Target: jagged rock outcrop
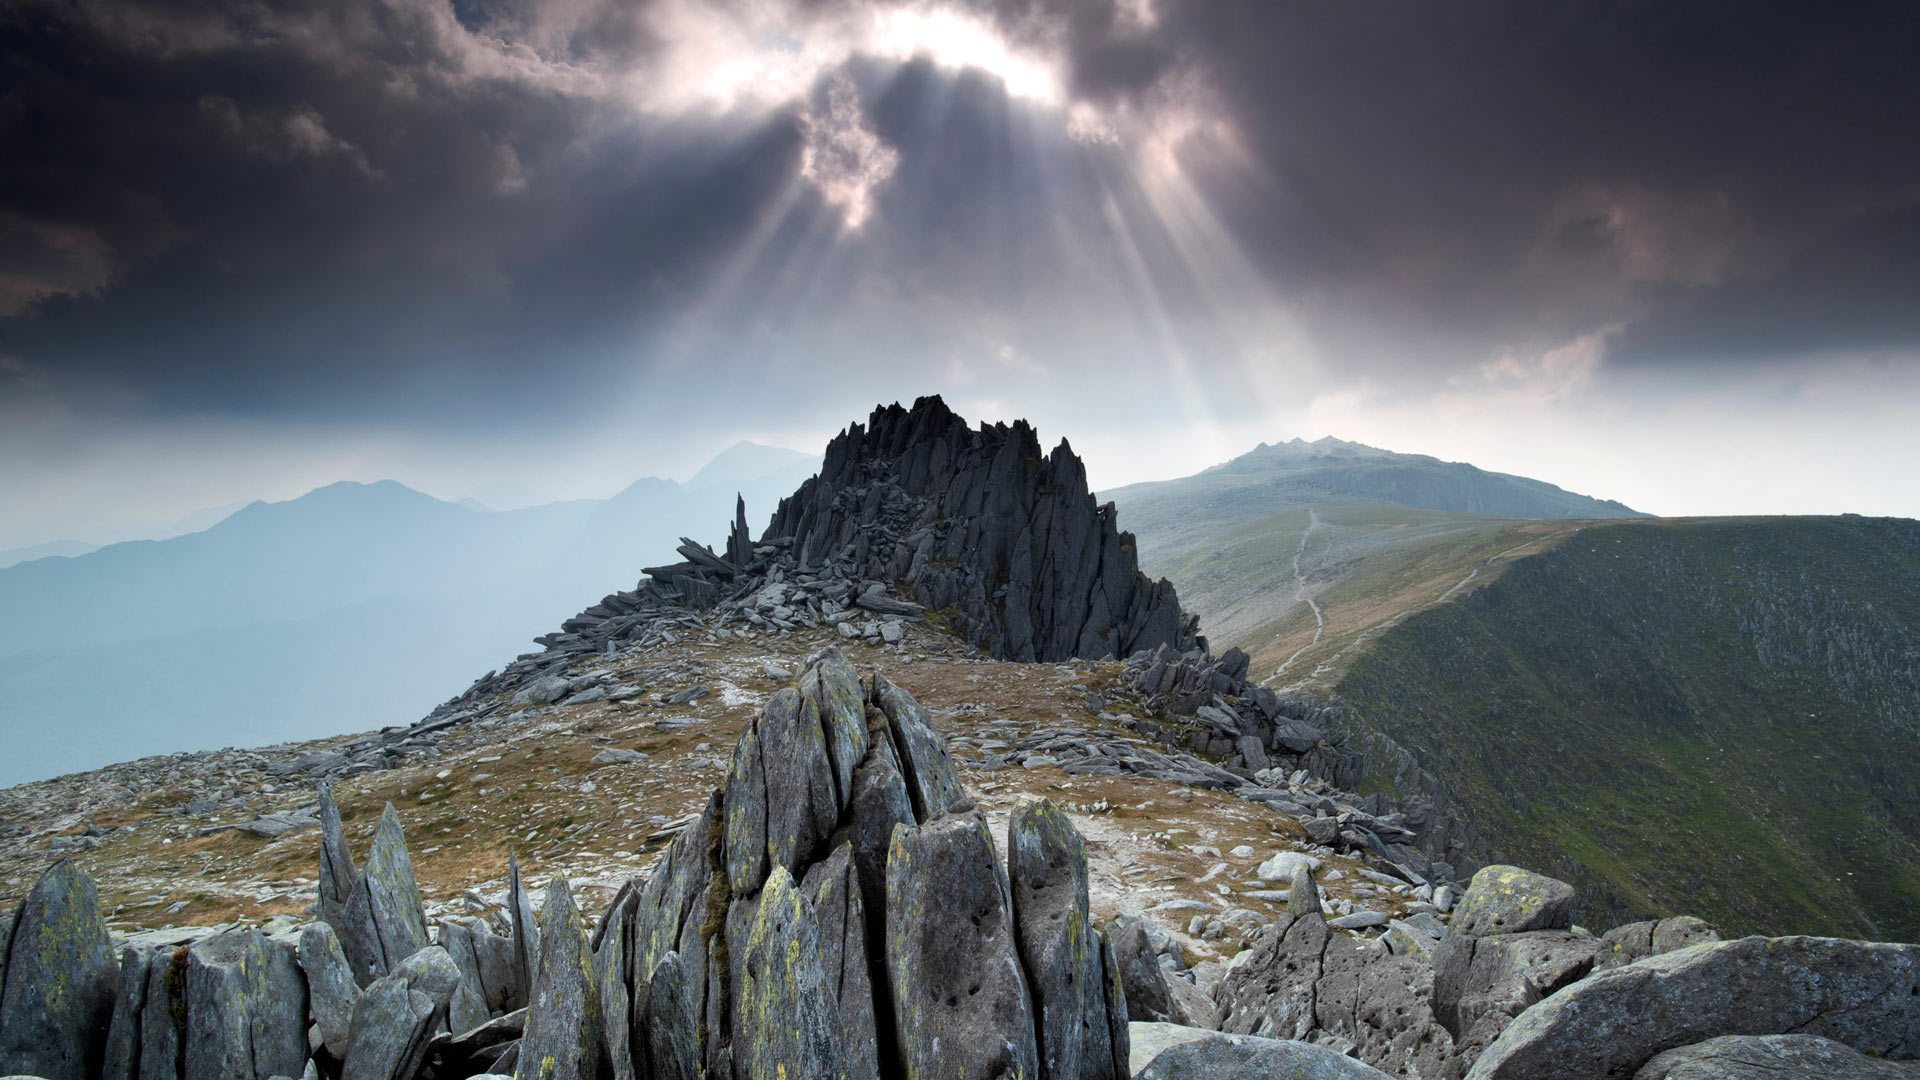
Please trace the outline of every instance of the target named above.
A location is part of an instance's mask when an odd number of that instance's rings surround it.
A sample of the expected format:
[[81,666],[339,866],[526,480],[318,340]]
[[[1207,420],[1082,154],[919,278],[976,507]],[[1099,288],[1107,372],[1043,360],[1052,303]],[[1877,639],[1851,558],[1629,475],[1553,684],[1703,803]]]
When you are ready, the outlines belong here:
[[334,930],[356,981],[364,987],[390,972],[394,966],[428,944],[427,924],[398,814],[388,803],[378,824],[364,872],[357,872],[346,844],[342,822],[328,785],[323,784],[320,793],[320,818],[323,830],[319,884],[319,914]]
[[867,425],[852,424],[829,444],[820,473],[779,506],[762,541],[789,540],[801,567],[837,565],[852,578],[898,586],[904,598],[939,614],[958,634],[992,656],[1019,660],[1120,657],[1167,643],[1182,651],[1196,644],[1196,621],[1182,613],[1170,582],[1152,582],[1139,572],[1132,535],[1118,531],[1112,505],[1096,506],[1082,464],[1065,442],[1044,456],[1036,434],[1024,421],[971,427],[935,396],[919,398],[909,410],[896,405],[874,410]]
[[1116,1080],[1126,1074],[1126,1008],[1106,938],[1088,922],[1085,847],[1064,816],[1043,801],[1017,809],[1004,858],[963,789],[943,741],[913,698],[878,675],[863,683],[843,657],[831,649],[810,662],[794,686],[778,692],[739,737],[725,784],[667,850],[645,883],[629,886],[601,919],[590,946],[568,917],[573,908],[564,881],[556,881],[540,916],[542,949],[519,1053],[523,1074],[585,1075],[603,1060],[613,1075],[642,1077],[1017,1076],[1049,1080]]

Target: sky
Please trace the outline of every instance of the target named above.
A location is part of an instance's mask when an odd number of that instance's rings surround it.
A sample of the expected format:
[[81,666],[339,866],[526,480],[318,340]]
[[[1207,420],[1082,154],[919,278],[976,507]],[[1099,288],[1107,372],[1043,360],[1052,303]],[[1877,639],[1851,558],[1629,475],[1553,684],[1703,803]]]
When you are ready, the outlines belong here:
[[1608,2],[1316,3],[1263,0],[12,0],[0,21],[0,533],[48,538],[351,480],[397,479],[443,497],[505,481],[564,497],[606,495],[642,475],[682,476],[742,438],[811,451],[878,404],[938,392],[970,420],[1028,419],[1081,452],[1096,488],[1188,474],[1269,441],[1327,435],[1519,473],[1661,514],[1853,512],[1920,516],[1920,37],[1916,5]]

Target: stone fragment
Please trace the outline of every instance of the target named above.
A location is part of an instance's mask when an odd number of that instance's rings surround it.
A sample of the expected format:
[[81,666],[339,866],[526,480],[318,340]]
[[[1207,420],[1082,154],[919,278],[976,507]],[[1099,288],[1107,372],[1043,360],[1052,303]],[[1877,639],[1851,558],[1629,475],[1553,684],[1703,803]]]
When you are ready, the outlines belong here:
[[597,753],[591,758],[589,763],[595,765],[618,764],[626,764],[635,763],[647,759],[648,755],[635,750],[624,748],[608,748]]
[[186,961],[174,1001],[159,1003],[184,1009],[184,1028],[180,1058],[182,1079],[292,1076],[302,1071],[308,1059],[308,991],[293,948],[253,930],[234,930],[193,943],[186,951]]
[[1148,920],[1136,915],[1120,915],[1107,925],[1105,934],[1116,959],[1118,975],[1123,986],[1130,1022],[1172,1023],[1173,1010],[1165,973],[1151,939]]
[[417,886],[399,815],[390,802],[385,808],[376,829],[363,874],[366,892],[386,971],[429,944],[423,902]]
[[1388,1075],[1330,1048],[1297,1041],[1284,1041],[1253,1036],[1208,1032],[1195,1039],[1183,1039],[1158,1053],[1137,1072],[1135,1080],[1302,1080],[1388,1080]]
[[539,929],[517,866],[517,858],[511,851],[509,857],[508,911],[511,927],[512,974],[514,991],[507,1000],[505,1008],[516,1009],[525,1007],[529,1000],[540,953]]
[[1292,875],[1287,897],[1288,913],[1296,917],[1321,914],[1323,910],[1323,901],[1313,874],[1314,868],[1306,863],[1296,863],[1293,868]]
[[1322,865],[1319,859],[1301,852],[1281,851],[1274,854],[1259,865],[1255,872],[1255,876],[1266,882],[1292,881],[1296,867],[1304,866],[1311,871],[1318,871]]
[[13,917],[4,958],[0,964],[0,1073],[26,1074],[53,1080],[91,1080],[102,1069],[104,1036],[112,1021],[119,974],[91,876],[64,858],[42,873]]
[[1920,946],[1811,937],[1753,938],[1699,944],[1591,975],[1534,1005],[1507,1027],[1472,1066],[1470,1080],[1563,1080],[1629,1077],[1658,1052],[1724,1035],[1809,1034],[1840,1041],[1864,1053],[1897,1059],[1920,1055]]
[[410,989],[403,978],[389,975],[375,980],[363,989],[356,1001],[350,1023],[351,1031],[340,1080],[412,1080],[425,1058],[437,1011],[431,998],[422,991]]
[[307,979],[313,1017],[319,1029],[322,1043],[335,1058],[344,1060],[350,1032],[352,1012],[360,992],[333,928],[324,922],[314,922],[302,929],[297,951],[298,959]]
[[1812,1035],[1783,1034],[1725,1036],[1658,1053],[1634,1074],[1635,1080],[1920,1080],[1920,1062],[1895,1062],[1867,1057],[1842,1043]]
[[701,1049],[698,1040],[703,988],[696,980],[690,980],[678,952],[669,952],[652,969],[646,1001],[645,1027],[653,1080],[698,1080],[701,1068]]
[[976,811],[937,817],[918,827],[896,826],[887,863],[886,954],[895,1031],[903,1071],[909,1076],[1030,1077],[1039,1075],[1031,1000],[1016,954],[1007,884],[983,816]]
[[[101,1080],[135,1080],[139,1076],[140,1030],[152,957],[148,950],[130,946],[122,950],[118,987],[104,1051]],[[0,956],[0,971],[4,971],[4,956]],[[7,928],[1,923],[0,933]]]

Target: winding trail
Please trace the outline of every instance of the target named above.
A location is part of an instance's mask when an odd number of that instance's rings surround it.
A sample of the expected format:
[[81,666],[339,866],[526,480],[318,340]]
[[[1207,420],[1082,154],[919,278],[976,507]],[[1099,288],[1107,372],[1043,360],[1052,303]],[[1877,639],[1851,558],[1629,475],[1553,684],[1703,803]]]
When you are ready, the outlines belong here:
[[[1558,532],[1530,539],[1480,560],[1468,573],[1431,603],[1411,607],[1365,628],[1330,656],[1316,664],[1308,675],[1281,689],[1295,690],[1333,670],[1345,654],[1397,625],[1416,612],[1448,601],[1477,578],[1482,570],[1522,549],[1544,545],[1580,531],[1585,525],[1574,525]],[[1305,649],[1303,648],[1262,682],[1269,687]],[[1316,631],[1315,642],[1320,639]]]
[[1301,537],[1292,561],[1293,572],[1296,579],[1295,598],[1304,601],[1312,610],[1317,623],[1312,639],[1287,658],[1266,681],[1276,678],[1285,672],[1290,665],[1304,653],[1319,643],[1325,629],[1325,618],[1316,601],[1306,593],[1306,583],[1301,567],[1301,561],[1310,537],[1320,523],[1317,512],[1309,506],[1309,522]]

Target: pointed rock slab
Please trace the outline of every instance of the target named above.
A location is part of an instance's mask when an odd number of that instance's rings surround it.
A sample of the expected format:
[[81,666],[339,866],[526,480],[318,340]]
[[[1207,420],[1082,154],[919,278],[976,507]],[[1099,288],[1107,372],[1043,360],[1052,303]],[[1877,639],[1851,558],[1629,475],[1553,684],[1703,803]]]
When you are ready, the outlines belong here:
[[390,802],[385,808],[376,830],[363,875],[372,916],[387,971],[429,944],[422,899],[417,886],[399,815]]
[[919,827],[896,826],[887,865],[886,954],[896,1038],[905,1074],[915,1078],[1038,1076],[1038,1056],[1029,990],[1018,960],[1007,884],[983,815],[973,811],[936,818]]
[[324,922],[315,922],[303,928],[298,947],[298,958],[308,983],[312,1014],[320,1033],[322,1043],[335,1059],[344,1061],[350,1032],[353,1009],[360,992],[333,928]]
[[1571,885],[1514,866],[1492,865],[1482,869],[1475,874],[1465,895],[1452,913],[1448,936],[1474,937],[1499,933],[1518,933],[1535,930],[1565,930],[1571,928],[1578,897]]
[[732,892],[741,897],[757,892],[771,866],[799,870],[819,852],[837,822],[841,805],[825,730],[815,700],[790,687],[772,695],[761,715],[743,731],[731,762],[725,788],[727,865]]
[[597,930],[598,939],[593,958],[601,1033],[614,1080],[634,1080],[636,1073],[634,1051],[631,1041],[632,1002],[628,990],[628,960],[638,894],[633,882],[629,881],[610,906]]
[[148,977],[139,1026],[138,1076],[143,1080],[178,1080],[187,1011],[184,982],[189,953],[188,947],[183,946],[167,951],[156,952],[148,961]]
[[873,1080],[879,1075],[878,1043],[868,945],[868,922],[850,845],[843,843],[826,859],[809,869],[801,889],[811,902],[817,924],[822,972],[835,1009],[833,1027],[842,1048],[845,1080]]
[[813,702],[823,728],[834,774],[839,807],[844,807],[852,791],[855,770],[867,756],[869,746],[864,689],[855,670],[838,649],[830,648],[810,660],[800,679],[799,691]]
[[385,976],[368,985],[356,1000],[351,1021],[351,1034],[340,1080],[412,1080],[424,1061],[438,1011],[427,993],[410,988],[402,977]]
[[252,930],[235,930],[202,940],[189,947],[181,986],[185,1010],[181,1076],[187,1080],[252,1080],[259,1077],[299,1075],[308,1061],[308,993],[293,948]]
[[564,875],[554,875],[539,917],[541,952],[521,1046],[519,1075],[537,1080],[563,1080],[594,1075],[601,1052],[598,1005],[592,959],[581,918]]
[[910,695],[876,673],[872,678],[870,700],[886,716],[917,820],[926,823],[964,798],[964,792],[943,736],[931,727],[924,711]]
[[471,995],[463,973],[441,946],[429,946],[414,953],[395,966],[392,974],[406,982],[409,988],[428,995],[442,1019],[438,1029],[452,1033],[465,1031],[484,1023],[487,1018],[483,1004]]
[[1473,1065],[1469,1080],[1625,1080],[1657,1053],[1723,1035],[1797,1033],[1834,1039],[1865,1053],[1891,1058],[1920,1058],[1920,946],[1811,937],[1750,938],[1691,946],[1592,975],[1539,1002],[1510,1024]]
[[320,813],[322,840],[318,888],[319,914],[322,921],[332,926],[358,986],[364,986],[387,971],[387,966],[373,918],[365,881],[356,869],[345,838],[343,824],[329,784],[323,784],[320,795]]
[[486,1017],[514,1010],[506,1008],[513,989],[513,963],[511,939],[499,937],[480,919],[445,919],[439,925],[439,942],[460,969],[468,990],[480,1004]]
[[129,946],[122,951],[118,987],[111,1024],[108,1031],[101,1074],[102,1080],[136,1080],[139,1074],[140,1028],[145,1002],[152,955],[149,951]]
[[90,1080],[101,1071],[104,1037],[111,1023],[119,974],[91,876],[63,858],[40,876],[13,919],[0,986],[0,1074],[27,1074],[53,1080]]
[[1025,799],[1015,807],[1008,821],[1007,851],[1015,934],[1021,960],[1037,1006],[1038,1043],[1041,1080],[1080,1080],[1090,1012],[1098,1012],[1103,1033],[1106,1019],[1098,981],[1089,981],[1088,885],[1084,839],[1050,799]]
[[1099,985],[1103,998],[1105,1030],[1092,1026],[1085,1033],[1082,1080],[1128,1080],[1131,1075],[1131,1038],[1128,1006],[1116,956],[1108,936],[1097,930],[1089,930],[1097,943]]
[[[885,716],[876,708],[870,715],[870,749],[867,759],[856,769],[844,835],[851,848],[851,855],[865,908],[879,917],[885,910],[885,870],[895,824],[914,825],[917,821],[893,742],[887,732]],[[875,955],[882,951],[876,941]]]
[[509,866],[508,905],[512,928],[512,992],[508,995],[506,1004],[509,1009],[525,1008],[528,1003],[540,952],[539,931],[517,864],[517,857],[510,851]]
[[1122,985],[1129,1018],[1133,1022],[1171,1023],[1173,1009],[1165,975],[1149,933],[1149,925],[1142,916],[1128,914],[1116,917],[1106,927],[1106,937],[1116,960],[1116,973]]
[[783,865],[774,867],[762,892],[741,969],[740,1004],[733,1028],[733,1051],[736,1067],[755,1080],[808,1077],[837,1077],[845,1075],[835,1024],[837,1010],[821,967],[820,934],[813,906]]
[[720,860],[719,883],[724,892],[726,877],[723,853],[718,850],[724,831],[724,804],[721,792],[715,791],[699,818],[672,840],[662,860],[644,885],[636,911],[632,965],[636,974],[650,972],[662,957],[681,948],[682,934],[689,922],[696,929],[705,921],[706,913],[697,902],[716,878],[715,863]]

